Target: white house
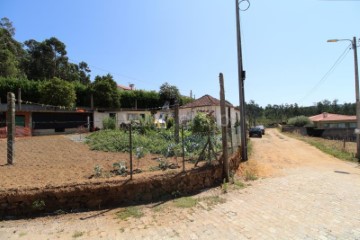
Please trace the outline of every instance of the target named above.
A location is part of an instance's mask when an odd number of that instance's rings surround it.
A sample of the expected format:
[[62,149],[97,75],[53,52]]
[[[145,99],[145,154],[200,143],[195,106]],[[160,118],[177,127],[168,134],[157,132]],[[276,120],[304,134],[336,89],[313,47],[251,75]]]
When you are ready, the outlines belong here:
[[138,120],[148,115],[151,116],[151,112],[147,110],[143,110],[139,109],[135,110],[136,109],[124,109],[104,110],[99,110],[101,109],[94,111],[94,128],[98,128],[102,129],[103,127],[103,122],[104,118],[109,117],[116,119],[116,126],[118,127],[123,123],[127,124],[134,120]]
[[[200,98],[192,102],[180,107],[179,114],[180,122],[186,122],[191,121],[195,117],[198,112],[212,113],[216,120],[217,126],[221,127],[221,117],[220,100],[217,99],[209,95],[205,95]],[[235,108],[232,104],[226,101],[226,115],[227,123],[229,123],[229,119],[232,127],[235,123],[240,120],[240,114],[239,110]]]

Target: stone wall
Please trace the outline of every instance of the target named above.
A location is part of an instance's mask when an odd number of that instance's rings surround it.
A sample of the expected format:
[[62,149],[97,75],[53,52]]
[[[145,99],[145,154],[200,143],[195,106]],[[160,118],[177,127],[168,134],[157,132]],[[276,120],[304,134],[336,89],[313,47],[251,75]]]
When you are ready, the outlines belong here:
[[[221,184],[223,180],[222,169],[221,165],[198,168],[184,172],[174,172],[168,171],[161,175],[158,175],[147,178],[139,178],[132,180],[115,180],[106,182],[81,184],[69,186],[40,189],[12,190],[0,192],[0,220],[7,216],[30,216],[36,214],[49,213],[53,213],[58,210],[66,211],[98,209],[115,206],[128,205],[141,202],[151,202],[170,197],[176,193],[187,194],[194,193],[202,189]],[[239,161],[235,160],[236,163],[231,165],[237,167]],[[230,161],[234,162],[234,156]]]

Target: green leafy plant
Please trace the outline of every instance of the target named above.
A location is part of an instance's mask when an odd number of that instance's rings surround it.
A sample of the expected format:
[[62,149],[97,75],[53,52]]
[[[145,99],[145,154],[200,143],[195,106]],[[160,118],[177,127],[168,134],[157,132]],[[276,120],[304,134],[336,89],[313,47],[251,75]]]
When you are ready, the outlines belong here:
[[312,126],[311,125],[313,124],[309,118],[305,116],[298,116],[296,117],[290,118],[287,123],[290,125],[292,125],[296,127]]
[[227,193],[228,191],[228,182],[227,184],[225,177],[223,180],[223,185],[222,183],[221,188],[223,193]]
[[103,127],[106,131],[106,129],[115,130],[116,128],[116,119],[111,117],[105,117],[102,122],[103,123]]
[[117,175],[126,176],[127,176],[127,170],[126,163],[124,162],[117,162],[113,164],[113,167]]
[[251,170],[247,169],[246,171],[245,169],[244,177],[245,181],[253,181],[258,179],[258,177],[257,177],[255,172]]
[[32,204],[32,209],[35,210],[40,210],[38,211],[44,210],[46,205],[45,204],[44,200],[35,200]]
[[97,177],[101,177],[103,174],[103,170],[101,166],[97,165],[94,167],[94,176]]

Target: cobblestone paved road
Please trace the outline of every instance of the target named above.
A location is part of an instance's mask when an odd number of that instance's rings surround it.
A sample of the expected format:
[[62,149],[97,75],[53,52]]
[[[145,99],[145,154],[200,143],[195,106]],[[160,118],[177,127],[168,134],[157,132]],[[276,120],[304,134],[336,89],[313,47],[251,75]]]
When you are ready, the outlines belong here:
[[252,182],[250,186],[240,190],[233,190],[226,194],[220,194],[218,189],[213,189],[200,194],[205,196],[220,195],[226,202],[209,207],[201,204],[191,209],[184,209],[169,207],[165,204],[157,206],[152,205],[144,206],[145,215],[141,218],[124,221],[117,219],[115,213],[120,209],[115,209],[108,211],[71,214],[55,217],[39,218],[32,220],[4,221],[0,222],[0,239],[350,239],[360,239],[360,170],[357,164],[341,161],[333,158],[304,143],[284,136],[274,130],[270,130],[262,139],[254,139],[254,153],[250,160],[256,162],[260,166],[265,166],[273,172],[273,176]]

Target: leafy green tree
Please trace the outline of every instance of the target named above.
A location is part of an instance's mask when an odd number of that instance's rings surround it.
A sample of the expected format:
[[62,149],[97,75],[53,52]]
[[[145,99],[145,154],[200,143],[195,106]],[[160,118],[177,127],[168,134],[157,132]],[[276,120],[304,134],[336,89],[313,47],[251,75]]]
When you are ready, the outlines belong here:
[[200,112],[198,112],[196,116],[194,118],[192,122],[192,126],[191,128],[194,134],[195,133],[202,133],[204,134],[215,130],[216,129],[216,125],[214,116]]
[[166,82],[160,86],[160,92],[159,90],[160,97],[160,101],[163,103],[167,101],[172,105],[175,103],[175,100],[180,100],[180,93],[177,87],[173,85],[171,85]]
[[298,127],[303,127],[309,125],[313,124],[312,123],[310,119],[308,117],[304,116],[297,116],[292,118],[291,117],[288,121],[288,124],[291,125]]
[[0,25],[0,76],[5,77],[20,77],[24,76],[21,66],[26,52],[22,49],[22,45],[13,38],[11,32],[10,34],[11,29],[4,28]]
[[2,19],[1,17],[0,24],[0,28],[7,30],[11,35],[12,36],[16,35],[15,34],[15,27],[14,29],[13,24],[7,17],[3,17]]
[[86,85],[91,83],[90,78],[90,74],[89,74],[91,71],[87,63],[82,61],[83,62],[80,62],[78,66],[79,70],[79,80],[81,83]]
[[57,78],[53,78],[53,79],[44,82],[43,84],[40,88],[41,98],[41,102],[45,104],[47,104],[59,106],[71,107],[75,106],[76,96],[74,85],[68,82]]
[[257,123],[257,119],[261,117],[262,115],[263,110],[254,100],[250,100],[250,102],[245,104],[246,110],[247,111],[245,111],[248,118],[249,124],[255,126]]
[[41,82],[35,81],[30,81],[26,79],[10,78],[8,78],[0,77],[0,97],[2,102],[6,102],[8,92],[12,92],[16,94],[17,93],[19,88],[21,88],[22,94],[22,100],[27,101],[36,102],[40,102],[40,88]]
[[117,85],[113,78],[110,74],[105,75],[107,76],[96,76],[94,81],[92,85],[92,88],[94,96],[94,105],[98,107],[111,108],[115,108],[120,107],[120,96],[117,89]]

